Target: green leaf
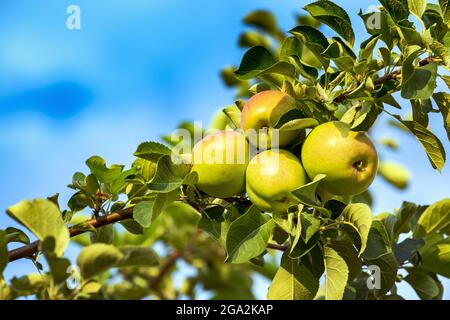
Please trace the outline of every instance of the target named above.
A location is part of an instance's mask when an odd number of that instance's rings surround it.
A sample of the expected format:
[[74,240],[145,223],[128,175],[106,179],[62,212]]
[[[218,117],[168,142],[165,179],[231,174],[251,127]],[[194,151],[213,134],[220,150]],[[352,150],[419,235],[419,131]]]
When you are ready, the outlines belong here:
[[282,257],[280,266],[269,288],[267,298],[270,300],[312,300],[315,296],[319,287],[319,281],[306,266],[299,264],[299,260],[289,258],[288,253],[286,251]]
[[133,216],[134,220],[140,224],[143,228],[149,227],[151,224],[168,205],[178,199],[180,194],[179,190],[175,190],[168,193],[162,193],[158,194],[153,198],[140,202],[134,207],[133,212]]
[[223,109],[223,111],[228,118],[234,126],[235,129],[240,128],[241,114],[241,110],[236,106],[238,105],[234,104]]
[[[2,278],[2,274],[4,270],[8,263],[8,256],[7,239],[7,235],[5,231],[1,230],[0,231],[0,279]],[[1,292],[1,287],[0,290]]]
[[360,254],[364,252],[368,239],[369,231],[371,227],[372,221],[372,214],[370,208],[366,204],[358,203],[350,204],[343,210],[342,215],[344,221],[354,227],[357,231],[360,237],[361,241],[359,250]]
[[247,48],[248,48],[260,45],[260,46],[269,47],[270,45],[268,38],[261,34],[257,32],[253,32],[249,31],[247,32],[243,32],[239,37],[238,43],[240,47]]
[[355,37],[351,23],[351,21],[346,11],[339,6],[334,3],[330,1],[317,1],[308,5],[303,8],[307,11],[316,19],[321,22],[327,25],[335,31],[340,35],[353,46]]
[[450,141],[450,94],[449,94],[441,92],[433,94],[433,98],[435,101],[438,107],[443,118],[444,123],[444,127],[447,133],[448,140]]
[[359,60],[371,60],[373,55],[373,52],[378,41],[380,37],[380,34],[375,34],[365,41],[361,43],[360,47],[359,56]]
[[273,128],[278,129],[281,131],[304,130],[302,129],[312,128],[320,124],[316,119],[310,118],[304,118],[300,110],[296,109],[292,109],[280,117],[280,118]]
[[397,278],[397,269],[398,264],[393,253],[389,252],[382,255],[376,259],[370,260],[364,259],[366,266],[378,266],[380,270],[381,284],[381,288],[377,291],[381,295],[386,294],[394,285]]
[[56,243],[55,252],[58,257],[62,255],[69,242],[69,232],[63,221],[61,213],[55,204],[49,200],[36,199],[31,202],[29,200],[25,200],[7,209],[8,214],[32,232],[36,237],[42,241],[47,238],[53,237]]
[[161,156],[165,155],[169,155],[171,154],[171,150],[169,148],[162,144],[157,142],[145,142],[140,144],[134,154],[134,156],[153,162],[156,162]]
[[450,224],[450,199],[444,199],[437,202],[428,207],[422,214],[417,222],[416,227],[413,233],[414,238],[419,239],[434,232],[438,232]]
[[315,217],[312,214],[304,213],[304,211],[301,215],[301,226],[302,224],[301,233],[302,238],[305,242],[309,242],[309,241],[319,230],[321,222],[319,219]]
[[408,238],[398,244],[395,245],[393,249],[394,254],[399,264],[402,264],[410,259],[415,256],[419,249],[420,248],[425,244],[424,240],[420,239],[419,240],[411,239]]
[[263,10],[256,10],[247,15],[243,20],[244,23],[248,25],[253,26],[271,35],[276,37],[280,36],[280,31],[278,27],[277,22],[275,16],[271,12]]
[[380,0],[380,2],[387,11],[391,17],[396,23],[400,21],[404,20],[408,18],[409,14],[408,0]]
[[427,4],[427,0],[408,0],[408,3],[410,12],[414,14],[417,18],[421,19],[426,9]]
[[297,200],[301,202],[303,204],[309,206],[320,206],[320,203],[317,201],[316,196],[316,190],[321,181],[326,177],[326,175],[320,174],[315,177],[313,181],[291,192]]
[[439,0],[439,3],[444,21],[445,23],[449,24],[450,22],[450,4],[449,0]]
[[401,207],[395,214],[396,219],[393,228],[393,236],[395,240],[400,234],[409,232],[412,219],[415,216],[419,209],[416,204],[410,202],[404,201]]
[[402,165],[394,162],[388,161],[384,161],[380,163],[378,170],[378,174],[386,181],[390,184],[398,189],[402,190],[408,187],[411,175],[409,171]]
[[49,267],[50,273],[52,277],[56,284],[60,284],[66,280],[70,275],[68,271],[71,264],[70,260],[66,258],[57,257],[54,253],[50,252],[46,252],[45,257]]
[[414,71],[410,74],[404,74],[402,80],[402,85],[401,96],[406,99],[429,99],[432,95],[437,85],[436,78],[437,80],[437,64],[433,63],[430,63],[426,65],[414,68]]
[[314,55],[321,63],[324,69],[328,69],[329,61],[323,57],[322,57],[321,53],[329,46],[328,40],[321,32],[314,28],[306,25],[300,25],[289,31],[292,34],[298,38]]
[[102,243],[109,244],[113,243],[114,237],[114,228],[113,224],[109,224],[98,228],[94,232],[90,234],[91,243]]
[[119,222],[128,232],[129,232],[136,235],[141,235],[144,233],[143,228],[138,222],[132,219],[126,219]]
[[184,164],[174,164],[172,161],[170,156],[164,155],[158,160],[157,169],[154,177],[147,185],[150,190],[157,192],[164,193],[168,193],[173,191],[179,188],[183,184],[183,180],[189,170],[188,166]]
[[49,279],[46,274],[42,274],[32,273],[25,276],[19,277],[20,278],[14,277],[11,281],[11,285],[14,291],[15,291],[21,296],[25,296],[35,294],[41,290],[49,287],[50,283]]
[[287,61],[289,57],[296,57],[300,59],[302,56],[302,45],[296,37],[291,36],[285,39],[280,49],[280,59]]
[[407,283],[408,282],[417,294],[422,300],[430,300],[436,297],[440,294],[440,290],[437,281],[426,272],[412,268],[407,268],[408,274],[404,279]]
[[276,63],[276,61],[270,52],[265,48],[261,46],[255,46],[246,52],[236,73],[239,79],[243,79],[244,80],[253,78]]
[[7,243],[14,242],[16,242],[24,244],[29,244],[30,242],[30,240],[27,234],[21,230],[13,227],[9,227],[5,229],[5,231],[7,235]]
[[446,159],[446,155],[445,150],[440,140],[431,132],[426,128],[414,121],[403,120],[398,116],[393,116],[398,120],[405,126],[409,129],[409,131],[415,135],[424,148],[427,154],[429,159],[432,166],[439,171],[443,169]]
[[345,288],[347,284],[349,271],[346,263],[344,259],[332,248],[328,246],[324,246],[324,253],[325,275],[326,275],[325,282],[325,300],[341,300],[344,294]]
[[77,264],[79,267],[83,278],[90,278],[94,276],[102,273],[106,271],[120,262],[125,256],[119,249],[114,246],[100,243],[97,243],[84,248],[80,253],[77,259]]
[[364,260],[376,260],[387,253],[392,253],[392,249],[389,236],[383,222],[377,220],[373,220],[371,225],[366,248],[363,253],[362,256]]
[[118,248],[123,255],[123,257],[117,264],[118,267],[139,266],[154,267],[159,265],[159,258],[157,254],[150,248],[141,246],[135,246],[129,245],[127,246],[122,246]]
[[358,251],[356,250],[350,237],[348,236],[337,238],[332,238],[326,245],[334,250],[335,250],[337,254],[344,259],[349,271],[349,280],[353,280],[361,271],[362,263],[361,259],[358,255]]
[[226,248],[226,244],[227,234],[230,227],[230,223],[227,219],[221,220],[210,219],[207,215],[203,215],[201,219],[198,224],[198,228],[206,232],[214,239],[224,248]]
[[234,221],[231,224],[227,234],[226,244],[228,256],[227,261],[234,263],[244,263],[255,257],[259,256],[265,249],[275,227],[275,222],[269,217],[271,216],[262,213],[253,205],[246,213]]
[[[363,19],[366,29],[370,35],[380,35],[381,40],[386,43],[387,47],[392,48],[394,43],[394,39],[398,37],[398,32],[396,26],[393,21],[385,11],[377,12],[372,12],[364,14],[360,11],[359,16]],[[391,52],[388,48],[387,52]]]
[[450,243],[449,238],[423,248],[420,250],[420,254],[422,263],[421,266],[425,269],[432,272],[436,273],[445,277],[450,278]]

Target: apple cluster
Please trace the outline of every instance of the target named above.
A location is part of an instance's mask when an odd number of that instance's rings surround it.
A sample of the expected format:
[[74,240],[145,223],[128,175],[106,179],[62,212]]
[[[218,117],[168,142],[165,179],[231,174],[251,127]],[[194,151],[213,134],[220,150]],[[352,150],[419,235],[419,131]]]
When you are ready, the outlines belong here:
[[[365,191],[373,181],[377,171],[378,159],[375,147],[366,133],[352,131],[349,124],[337,121],[332,121],[320,124],[306,134],[305,130],[293,130],[283,131],[274,128],[281,116],[296,108],[296,101],[285,92],[269,90],[258,93],[250,98],[242,109],[240,123],[241,131],[224,130],[208,136],[195,145],[192,152],[194,164],[192,168],[198,175],[197,187],[206,194],[219,198],[229,198],[245,192],[253,204],[265,212],[285,212],[290,207],[298,204],[298,200],[290,193],[313,180],[318,175],[325,175],[319,186],[318,193],[323,201],[334,196],[356,195]],[[249,141],[246,132],[255,132],[259,132],[256,141]],[[252,157],[250,155],[251,143],[256,143],[257,154]],[[217,162],[206,161],[211,157],[225,160]],[[274,146],[273,140],[276,135],[277,142]]]

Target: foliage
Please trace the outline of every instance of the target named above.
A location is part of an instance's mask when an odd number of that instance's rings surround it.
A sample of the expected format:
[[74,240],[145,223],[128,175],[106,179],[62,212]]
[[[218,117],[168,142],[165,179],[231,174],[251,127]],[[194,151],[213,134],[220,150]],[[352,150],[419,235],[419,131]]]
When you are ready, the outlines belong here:
[[[292,192],[299,204],[282,215],[261,212],[242,194],[226,199],[214,199],[195,188],[197,178],[188,165],[174,161],[181,155],[173,155],[171,148],[179,142],[165,135],[165,145],[157,142],[143,142],[134,153],[136,160],[130,168],[119,165],[107,166],[105,160],[96,155],[87,160],[88,173],[75,172],[69,187],[75,191],[64,209],[60,206],[57,195],[45,199],[25,200],[7,209],[7,213],[40,241],[31,244],[25,231],[10,227],[0,231],[0,299],[9,299],[30,296],[40,299],[124,299],[196,297],[199,289],[209,292],[214,299],[251,299],[253,274],[258,273],[273,281],[268,292],[268,299],[399,299],[395,284],[404,281],[411,285],[421,299],[442,299],[443,287],[438,276],[450,277],[450,198],[427,206],[404,202],[400,209],[373,218],[369,192],[353,197],[337,197],[322,200],[317,191],[323,176]],[[285,34],[269,11],[255,11],[243,20],[251,29],[240,36],[239,45],[248,48],[239,66],[225,68],[221,74],[226,85],[236,89],[238,101],[223,111],[227,118],[225,126],[237,130],[244,98],[269,88],[284,91],[296,99],[297,110],[281,117],[276,126],[280,131],[310,128],[325,122],[338,120],[349,123],[354,131],[369,131],[382,113],[390,115],[392,124],[418,138],[434,169],[442,170],[447,159],[443,145],[429,127],[429,113],[441,113],[445,130],[450,133],[450,94],[435,91],[439,80],[449,85],[450,57],[450,2],[440,0],[439,5],[427,4],[425,0],[382,0],[379,12],[359,14],[369,36],[355,49],[354,23],[344,9],[330,1],[319,0],[304,7],[307,14],[298,17],[298,25]],[[409,173],[399,164],[386,161],[381,164],[379,175],[401,190],[408,185]],[[38,272],[4,280],[3,271],[20,258],[31,259]],[[174,284],[173,274],[183,267],[182,261],[196,269],[180,287]],[[82,247],[76,261],[77,270],[63,254],[69,241]],[[381,270],[381,285],[374,289],[368,288],[373,265]],[[403,107],[396,99],[410,100],[412,118],[403,118],[396,112]],[[396,141],[385,139],[379,143],[380,148],[398,149]],[[326,28],[336,34],[329,39],[321,32]],[[190,131],[196,130],[189,122],[179,126]],[[276,249],[284,252],[279,263]],[[413,16],[418,19],[420,27],[413,23]],[[153,248],[165,248],[157,252]]]

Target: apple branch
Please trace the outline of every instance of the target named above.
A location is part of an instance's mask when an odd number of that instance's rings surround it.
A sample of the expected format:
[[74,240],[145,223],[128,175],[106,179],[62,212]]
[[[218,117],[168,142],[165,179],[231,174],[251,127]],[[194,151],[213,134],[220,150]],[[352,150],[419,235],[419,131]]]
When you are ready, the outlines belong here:
[[[115,223],[123,220],[132,218],[133,208],[129,207],[122,210],[118,212],[109,214],[104,216],[95,217],[82,223],[81,225],[90,226],[94,228],[98,228],[107,225]],[[40,242],[39,240],[26,245],[9,251],[8,256],[8,261],[10,262],[18,260],[22,258],[32,258],[39,249]],[[74,226],[69,229],[70,237],[74,237],[78,235],[82,234],[88,231],[88,230],[80,228],[80,224],[75,226]]]

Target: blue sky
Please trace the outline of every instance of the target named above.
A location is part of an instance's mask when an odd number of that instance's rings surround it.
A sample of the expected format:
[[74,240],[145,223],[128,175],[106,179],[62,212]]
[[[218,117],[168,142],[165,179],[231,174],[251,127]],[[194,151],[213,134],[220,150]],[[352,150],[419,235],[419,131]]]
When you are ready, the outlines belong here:
[[[238,63],[243,53],[236,45],[237,36],[243,28],[241,18],[251,10],[261,8],[274,10],[282,27],[286,30],[294,26],[294,16],[308,1],[292,0],[190,0],[71,0],[17,0],[3,3],[0,19],[0,207],[5,208],[25,198],[44,197],[60,191],[62,201],[69,199],[70,192],[66,187],[75,171],[85,171],[84,161],[93,154],[98,154],[112,163],[131,164],[133,150],[142,141],[153,140],[175,128],[183,119],[208,121],[217,110],[233,101],[233,92],[223,86],[219,77],[219,69],[224,66]],[[393,135],[401,144],[400,152],[381,151],[384,158],[403,163],[413,172],[413,183],[407,191],[400,193],[379,179],[372,185],[376,195],[374,214],[400,207],[402,199],[427,204],[450,196],[450,170],[448,165],[441,174],[432,169],[422,148],[412,137],[385,126],[382,118],[377,124],[374,133],[375,139]],[[335,1],[349,10],[359,42],[366,32],[357,14],[360,8],[364,11],[377,1],[342,1]],[[69,31],[66,27],[66,9],[72,3],[81,7],[82,29]],[[449,152],[448,144],[439,115],[432,115],[432,126]],[[22,260],[6,271],[9,276],[30,269],[30,263]],[[0,216],[0,225],[5,226],[9,221],[4,214]],[[412,298],[411,289],[405,291]]]

